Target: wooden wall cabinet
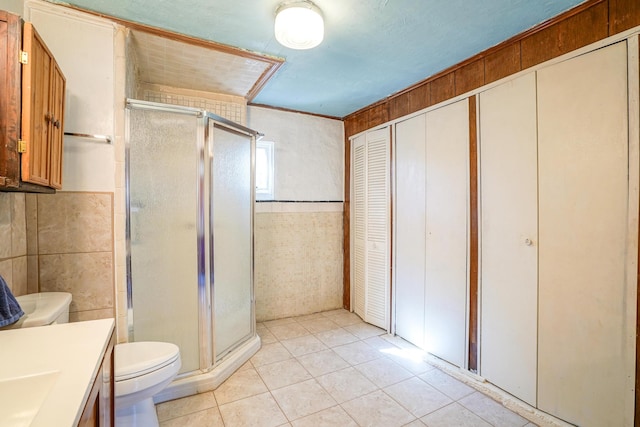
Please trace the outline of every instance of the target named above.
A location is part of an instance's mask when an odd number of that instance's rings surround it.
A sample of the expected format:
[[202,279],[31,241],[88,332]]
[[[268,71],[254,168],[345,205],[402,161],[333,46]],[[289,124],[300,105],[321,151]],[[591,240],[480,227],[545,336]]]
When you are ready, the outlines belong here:
[[0,191],[28,191],[51,192],[62,187],[63,127],[66,80],[53,56],[31,23],[22,23],[19,17],[0,10],[0,77],[0,132]]
[[111,337],[107,346],[100,369],[99,369],[90,392],[88,400],[78,424],[79,427],[99,427],[114,426],[114,406],[115,402],[114,385],[114,355],[115,335],[113,331]]

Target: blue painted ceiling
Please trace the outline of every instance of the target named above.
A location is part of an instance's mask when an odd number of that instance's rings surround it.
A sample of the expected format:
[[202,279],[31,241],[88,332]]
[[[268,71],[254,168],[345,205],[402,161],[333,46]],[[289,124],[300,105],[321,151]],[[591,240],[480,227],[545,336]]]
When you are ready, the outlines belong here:
[[409,86],[532,27],[584,1],[576,0],[313,0],[323,12],[325,21],[325,39],[321,45],[311,50],[297,51],[283,47],[274,39],[273,23],[277,7],[288,0],[65,0],[49,0],[58,3],[64,3],[116,17],[264,54],[285,58],[286,62],[252,102],[256,103],[337,117],[344,116]]

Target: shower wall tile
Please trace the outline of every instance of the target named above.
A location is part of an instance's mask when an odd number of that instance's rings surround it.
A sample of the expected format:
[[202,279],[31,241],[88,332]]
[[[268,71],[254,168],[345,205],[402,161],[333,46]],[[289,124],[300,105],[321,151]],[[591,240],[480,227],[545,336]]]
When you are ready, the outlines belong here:
[[39,293],[39,276],[38,255],[27,255],[27,285],[28,293]]
[[28,282],[27,278],[28,274],[28,269],[27,255],[12,259],[12,282],[11,287],[12,293],[16,296],[24,295],[28,293]]
[[94,252],[92,253],[79,253],[44,255],[39,255],[40,279],[40,290],[44,292],[55,291],[69,292],[73,295],[69,312],[75,312],[92,310],[113,309],[114,303],[113,256],[112,252]]
[[13,279],[13,274],[12,259],[8,259],[6,260],[0,261],[0,274],[7,284],[13,293],[13,285],[12,287]]
[[25,193],[13,193],[11,199],[11,244],[12,248],[11,253],[13,257],[19,257],[27,254],[26,216],[25,209]]
[[76,312],[70,312],[69,317],[69,322],[75,322],[93,320],[105,319],[110,318],[114,318],[113,309],[102,309],[98,310],[92,310]]
[[113,193],[67,193],[61,192],[53,195],[38,195],[38,241],[40,254],[53,254],[87,252],[112,251],[113,243],[112,235],[113,231],[112,209]]
[[26,194],[25,201],[26,232],[27,240],[27,255],[38,255],[37,219],[37,194]]
[[124,242],[126,238],[126,228],[125,230],[126,222],[126,216],[124,213],[120,214],[121,213],[116,213],[114,217],[115,237],[115,242]]
[[25,193],[0,193],[0,274],[8,284],[12,293],[17,296],[27,293],[27,243],[25,197]]
[[116,292],[117,297],[116,299],[117,303],[117,307],[124,307],[126,314],[127,298],[127,294],[126,289],[124,292],[120,291]]
[[12,215],[12,201],[13,193],[0,193],[0,260],[3,259],[10,258],[12,254],[12,223],[11,219]]
[[117,338],[116,336],[117,343],[123,343],[128,342],[128,320],[126,316],[122,316],[117,318],[116,324],[117,328],[116,327],[116,332]]
[[342,240],[343,236],[341,212],[307,212],[268,212],[256,214],[255,231],[255,281],[256,317],[258,321],[263,321],[292,316],[302,315],[342,307]]

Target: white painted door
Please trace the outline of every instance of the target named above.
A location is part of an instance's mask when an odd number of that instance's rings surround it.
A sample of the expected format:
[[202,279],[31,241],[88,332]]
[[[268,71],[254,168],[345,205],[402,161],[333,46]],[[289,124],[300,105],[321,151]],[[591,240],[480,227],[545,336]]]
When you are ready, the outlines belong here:
[[531,73],[479,94],[480,220],[480,256],[482,261],[480,275],[481,299],[481,315],[480,374],[494,384],[533,406],[536,406],[537,358],[537,295],[538,291],[537,262],[537,151],[536,86],[535,73]]
[[352,167],[353,189],[354,195],[352,208],[354,236],[353,266],[354,311],[367,322],[389,331],[390,319],[390,267],[389,263],[390,201],[390,131],[388,127],[380,130],[370,132],[353,140],[353,160]]
[[628,180],[627,48],[624,41],[538,71],[539,175],[539,338],[538,407],[571,423],[583,426],[619,426],[632,424],[634,401],[635,299],[634,286],[626,286],[626,275],[635,276],[636,271],[626,271]]
[[466,99],[426,113],[426,201],[425,294],[425,347],[427,351],[457,366],[464,366],[465,354],[467,291],[467,233],[469,125],[468,101]]
[[394,224],[395,228],[394,239],[394,253],[395,325],[395,332],[404,339],[420,347],[424,347],[425,293],[425,155],[426,131],[426,116],[423,114],[396,124],[394,157],[395,161]]
[[366,277],[365,300],[365,313],[364,320],[385,330],[389,330],[390,308],[390,267],[389,263],[390,197],[389,191],[390,187],[390,128],[382,129],[366,133],[367,158],[366,209],[367,224],[366,245]]
[[351,141],[352,145],[352,159],[351,172],[352,191],[351,222],[350,228],[353,237],[351,253],[352,288],[354,312],[364,319],[365,312],[365,279],[366,237],[366,139],[363,134]]

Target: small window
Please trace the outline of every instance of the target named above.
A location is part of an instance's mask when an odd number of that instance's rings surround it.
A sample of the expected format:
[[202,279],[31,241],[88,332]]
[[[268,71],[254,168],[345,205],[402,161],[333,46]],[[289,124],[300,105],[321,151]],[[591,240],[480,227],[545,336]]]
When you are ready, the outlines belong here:
[[270,141],[258,141],[256,144],[256,174],[255,178],[256,190],[256,200],[274,200],[274,143]]

